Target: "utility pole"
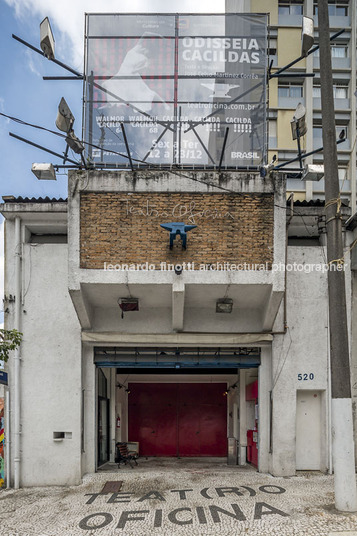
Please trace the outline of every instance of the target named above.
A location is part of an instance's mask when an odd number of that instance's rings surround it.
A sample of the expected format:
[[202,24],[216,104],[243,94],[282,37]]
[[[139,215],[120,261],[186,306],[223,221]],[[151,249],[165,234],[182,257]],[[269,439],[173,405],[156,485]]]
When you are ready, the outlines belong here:
[[330,351],[332,414],[332,453],[334,473],[335,505],[336,509],[342,511],[357,511],[357,497],[354,452],[353,425],[349,352],[346,306],[345,277],[343,258],[342,222],[340,211],[340,199],[334,106],[332,71],[331,60],[328,0],[318,0],[318,14],[320,58],[321,96],[325,187],[326,226],[327,230],[327,256],[329,265],[328,276]]

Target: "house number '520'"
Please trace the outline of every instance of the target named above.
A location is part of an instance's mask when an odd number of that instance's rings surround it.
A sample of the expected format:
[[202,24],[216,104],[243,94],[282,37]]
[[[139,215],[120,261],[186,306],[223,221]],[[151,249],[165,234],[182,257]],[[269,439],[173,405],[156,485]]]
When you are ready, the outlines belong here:
[[309,380],[313,380],[314,378],[314,374],[312,373],[299,373],[297,376],[299,381],[304,380],[304,381]]

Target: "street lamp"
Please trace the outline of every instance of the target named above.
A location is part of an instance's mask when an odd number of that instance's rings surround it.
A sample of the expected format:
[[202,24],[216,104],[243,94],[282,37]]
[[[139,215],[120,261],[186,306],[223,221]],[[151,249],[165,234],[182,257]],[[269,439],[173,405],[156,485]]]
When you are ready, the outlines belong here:
[[301,52],[301,56],[306,57],[314,42],[314,23],[313,19],[303,16],[302,27],[301,45],[302,43]]
[[68,105],[63,97],[62,97],[60,102],[58,106],[58,112],[57,117],[55,123],[57,128],[63,132],[68,133],[73,129],[73,125],[75,119]]
[[301,169],[303,167],[301,150],[300,137],[306,134],[307,130],[307,126],[305,120],[306,110],[302,103],[299,103],[297,107],[291,123],[292,136],[293,140],[297,139],[298,149],[298,156]]
[[76,137],[74,133],[73,126],[75,119],[68,105],[63,97],[62,97],[58,107],[58,112],[57,117],[55,123],[57,128],[63,132],[67,133],[66,140],[67,146],[66,148],[64,161],[66,160],[68,152],[68,146],[76,153],[81,155],[83,160],[82,154],[84,150],[84,147],[81,141]]
[[37,179],[42,180],[56,180],[56,175],[53,164],[51,163],[33,163],[31,169],[31,170],[37,178]]
[[310,181],[318,181],[323,178],[324,174],[324,165],[318,164],[308,164],[304,167],[304,171],[303,171],[301,180]]
[[50,23],[47,16],[40,24],[40,46],[44,54],[48,59],[53,60],[55,57],[55,42],[52,31]]

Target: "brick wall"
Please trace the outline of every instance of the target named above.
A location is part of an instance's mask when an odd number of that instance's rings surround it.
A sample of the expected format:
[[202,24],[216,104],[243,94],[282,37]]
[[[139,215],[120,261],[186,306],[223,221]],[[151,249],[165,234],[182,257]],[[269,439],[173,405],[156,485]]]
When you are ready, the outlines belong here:
[[[80,206],[80,268],[103,269],[104,263],[117,264],[138,264],[147,263],[154,264],[158,270],[161,262],[178,264],[187,263],[194,263],[194,268],[198,270],[201,264],[231,263],[266,264],[270,269],[273,258],[274,199],[272,194],[161,193],[152,193],[82,192]],[[187,247],[186,251],[182,249],[181,242],[177,236],[172,250],[169,249],[169,232],[160,227],[160,223],[181,222],[188,224],[194,224],[198,227],[188,232]]]

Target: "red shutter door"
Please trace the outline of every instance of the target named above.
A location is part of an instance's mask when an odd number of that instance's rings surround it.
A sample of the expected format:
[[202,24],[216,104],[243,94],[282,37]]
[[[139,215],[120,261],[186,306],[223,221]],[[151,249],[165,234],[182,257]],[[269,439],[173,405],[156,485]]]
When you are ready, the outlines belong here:
[[207,384],[203,383],[179,384],[144,384],[130,383],[129,408],[129,441],[140,441],[140,454],[146,456],[227,456],[227,413],[226,398],[222,395],[226,388],[226,384]]

